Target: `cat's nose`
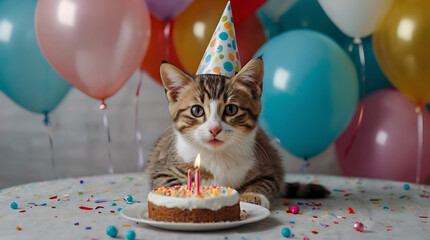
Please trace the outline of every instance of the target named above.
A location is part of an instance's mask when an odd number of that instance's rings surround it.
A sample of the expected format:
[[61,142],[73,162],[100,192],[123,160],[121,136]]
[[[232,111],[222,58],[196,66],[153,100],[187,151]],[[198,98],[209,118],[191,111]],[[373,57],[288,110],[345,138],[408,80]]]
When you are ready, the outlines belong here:
[[222,129],[218,127],[213,128],[209,129],[209,130],[211,133],[213,137],[217,136],[218,133],[221,132]]

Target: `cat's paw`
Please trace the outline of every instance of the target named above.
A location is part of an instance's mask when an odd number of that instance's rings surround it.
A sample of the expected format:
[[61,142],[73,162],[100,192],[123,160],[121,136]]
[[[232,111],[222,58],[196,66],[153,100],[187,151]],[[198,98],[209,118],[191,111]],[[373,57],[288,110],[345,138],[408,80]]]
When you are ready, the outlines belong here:
[[250,203],[259,205],[268,209],[270,209],[270,203],[266,196],[256,193],[244,193],[240,195],[240,201]]

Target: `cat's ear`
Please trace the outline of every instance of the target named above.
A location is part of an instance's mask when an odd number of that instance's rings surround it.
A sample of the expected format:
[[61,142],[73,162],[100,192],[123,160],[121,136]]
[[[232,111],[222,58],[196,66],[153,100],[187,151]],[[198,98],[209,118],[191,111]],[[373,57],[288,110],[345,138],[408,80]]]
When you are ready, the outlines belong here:
[[191,80],[192,82],[192,78],[170,63],[164,62],[161,65],[160,70],[161,78],[169,101],[171,102],[175,102],[183,89]]
[[253,59],[246,64],[239,72],[234,78],[234,81],[244,85],[246,87],[251,91],[252,95],[257,97],[261,96],[262,90],[262,84],[264,73],[264,66],[263,61],[261,57],[260,57]]

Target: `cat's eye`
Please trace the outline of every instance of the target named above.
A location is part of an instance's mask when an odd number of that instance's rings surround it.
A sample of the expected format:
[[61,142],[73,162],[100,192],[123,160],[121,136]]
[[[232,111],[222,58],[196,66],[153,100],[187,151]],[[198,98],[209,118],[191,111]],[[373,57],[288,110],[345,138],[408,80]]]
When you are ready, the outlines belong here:
[[225,114],[228,116],[234,116],[238,111],[238,107],[236,105],[232,104],[228,104],[225,109]]
[[193,116],[197,117],[201,117],[204,113],[204,111],[202,107],[198,105],[195,105],[191,108],[191,112]]

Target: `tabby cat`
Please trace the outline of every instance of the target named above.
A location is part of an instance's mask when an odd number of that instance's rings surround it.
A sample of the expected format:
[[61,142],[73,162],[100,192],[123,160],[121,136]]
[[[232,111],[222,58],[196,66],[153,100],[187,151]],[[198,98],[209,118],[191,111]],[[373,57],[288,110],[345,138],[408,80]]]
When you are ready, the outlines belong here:
[[209,74],[190,76],[165,61],[161,66],[160,72],[168,100],[173,126],[164,132],[156,144],[150,155],[146,172],[150,176],[153,188],[187,184],[187,171],[193,167],[196,156],[200,152],[201,158],[200,177],[201,185],[211,185],[226,186],[234,188],[239,192],[241,201],[258,204],[270,209],[270,201],[278,196],[308,198],[326,197],[330,193],[322,186],[314,184],[285,183],[283,170],[280,157],[268,137],[258,125],[258,119],[261,108],[260,98],[262,93],[263,63],[262,58],[257,58],[250,61],[241,71],[231,78],[218,75]]

